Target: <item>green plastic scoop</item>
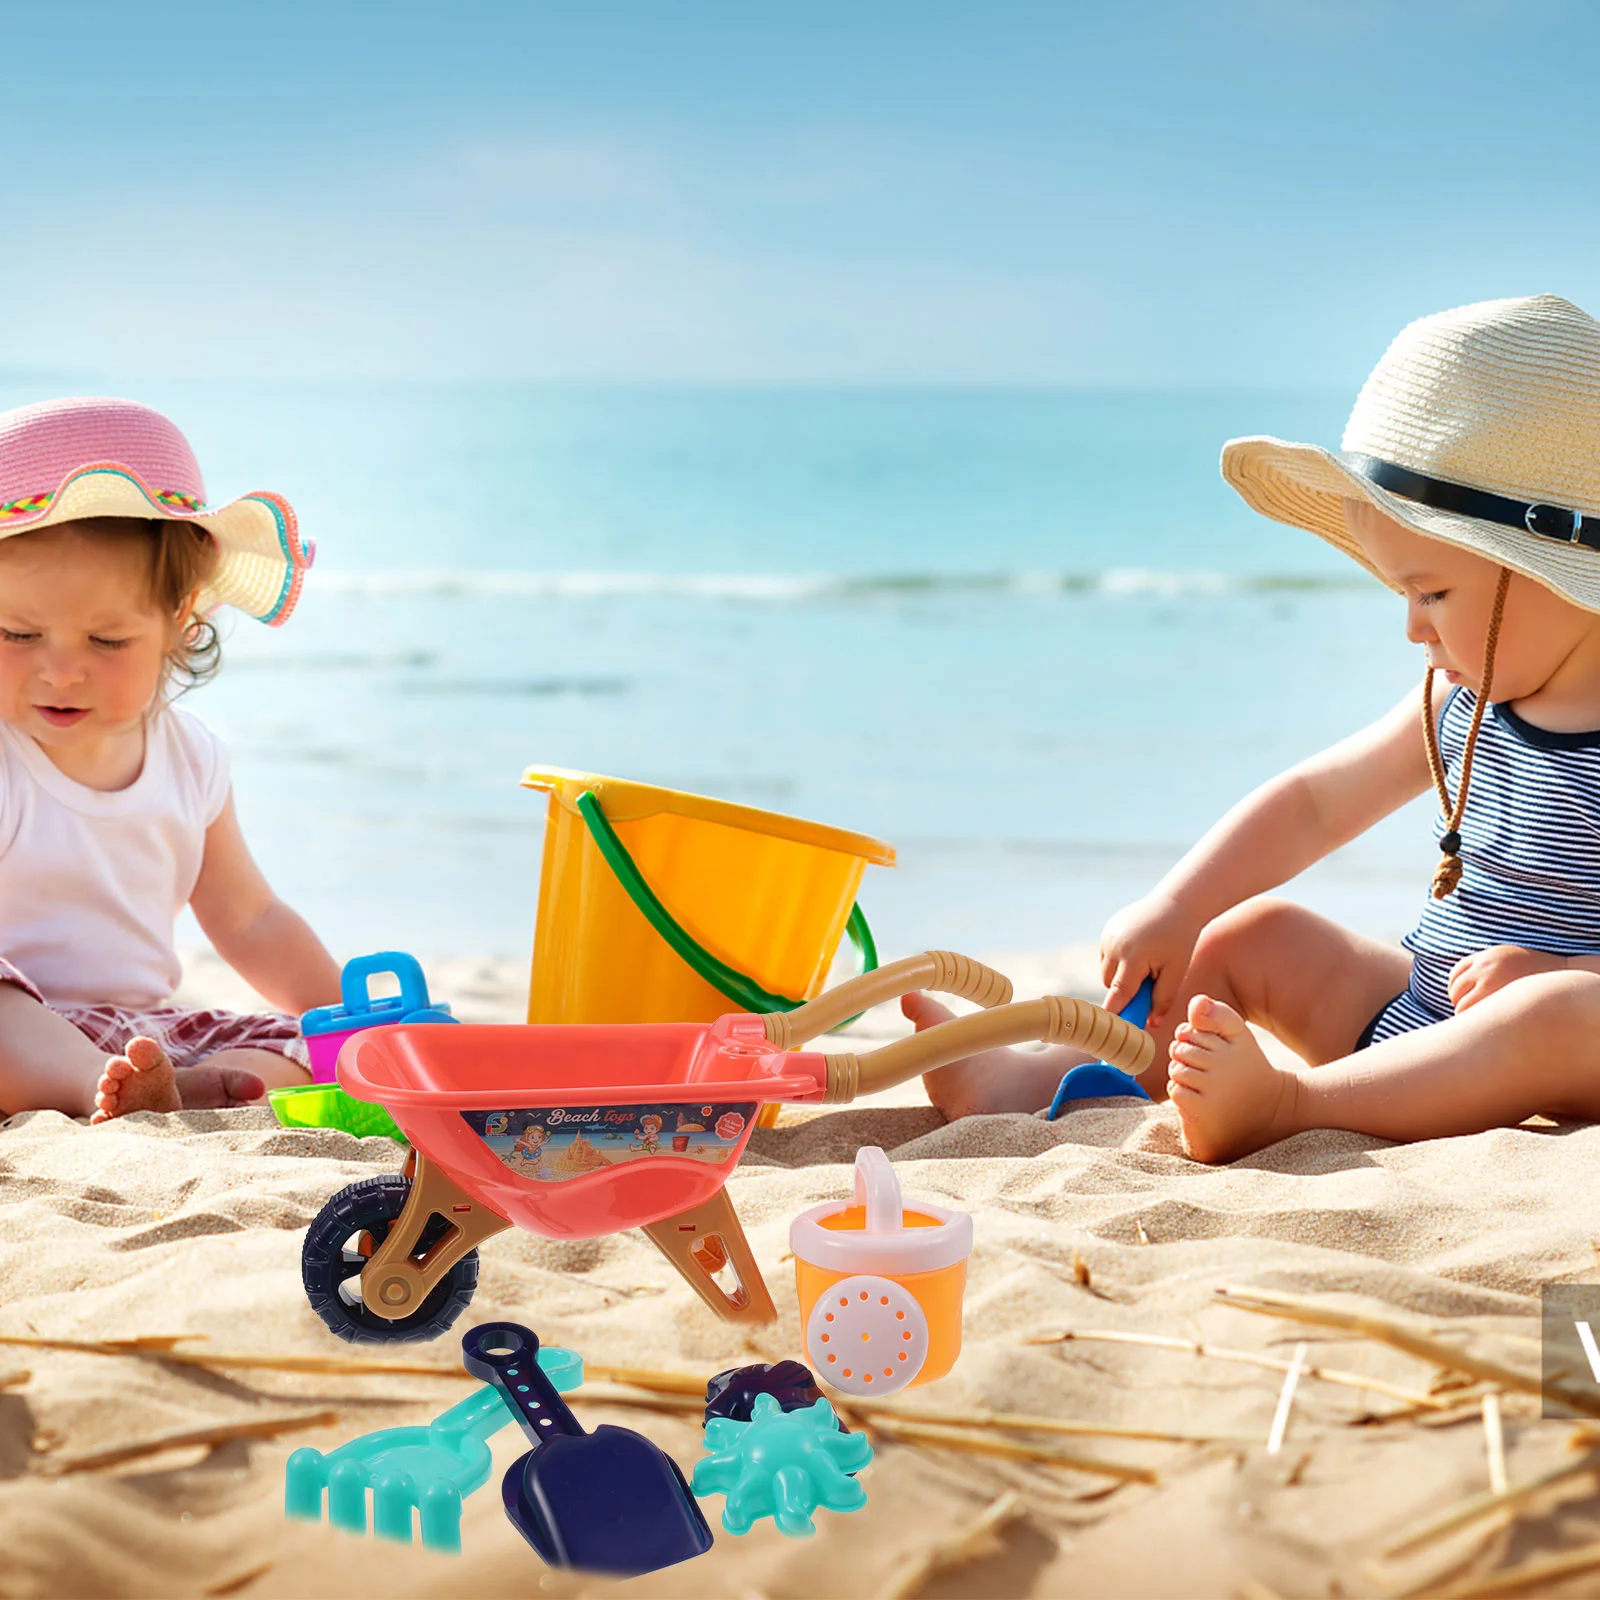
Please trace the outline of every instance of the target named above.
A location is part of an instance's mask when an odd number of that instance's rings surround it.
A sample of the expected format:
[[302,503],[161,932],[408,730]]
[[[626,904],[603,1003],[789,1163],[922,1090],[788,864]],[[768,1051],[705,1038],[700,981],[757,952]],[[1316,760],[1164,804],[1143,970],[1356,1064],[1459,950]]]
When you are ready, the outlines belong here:
[[408,1142],[385,1109],[380,1105],[354,1099],[336,1083],[316,1083],[275,1089],[269,1092],[269,1105],[280,1124],[294,1128],[333,1128],[360,1137],[385,1136],[404,1144]]

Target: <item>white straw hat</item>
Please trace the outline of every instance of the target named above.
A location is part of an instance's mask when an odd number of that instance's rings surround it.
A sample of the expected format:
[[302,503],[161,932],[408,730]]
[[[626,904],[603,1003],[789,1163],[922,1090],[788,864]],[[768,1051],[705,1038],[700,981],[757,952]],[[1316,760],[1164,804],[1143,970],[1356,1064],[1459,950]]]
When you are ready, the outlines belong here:
[[1401,331],[1364,384],[1346,426],[1340,452],[1268,437],[1234,438],[1222,449],[1222,475],[1257,512],[1316,533],[1373,572],[1347,527],[1341,501],[1364,500],[1419,534],[1467,548],[1527,576],[1589,610],[1600,612],[1600,323],[1563,298],[1542,295],[1484,302],[1422,318]]

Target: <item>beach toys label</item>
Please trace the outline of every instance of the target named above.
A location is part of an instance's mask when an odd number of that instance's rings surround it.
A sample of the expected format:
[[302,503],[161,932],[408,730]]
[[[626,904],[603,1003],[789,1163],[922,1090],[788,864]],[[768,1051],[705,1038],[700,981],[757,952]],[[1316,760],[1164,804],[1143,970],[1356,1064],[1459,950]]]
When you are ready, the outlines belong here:
[[731,1007],[768,1012],[819,995],[840,941],[849,925],[869,968],[877,962],[854,900],[867,864],[894,865],[893,847],[869,836],[692,794],[560,768],[530,767],[521,782],[550,795],[542,862],[528,1019],[534,1023],[709,1022]]
[[546,1183],[565,1182],[629,1162],[664,1157],[726,1165],[740,1151],[743,1134],[758,1112],[758,1102],[691,1105],[668,1103],[580,1108],[525,1109],[463,1112],[461,1117],[503,1165],[519,1176]]
[[890,1393],[943,1376],[952,1368],[960,1349],[963,1293],[973,1234],[970,1216],[921,1202],[914,1210],[903,1207],[900,1185],[887,1155],[878,1147],[863,1147],[856,1156],[854,1204],[829,1203],[805,1211],[791,1223],[790,1236],[808,1358],[822,1380],[846,1393],[861,1395]]

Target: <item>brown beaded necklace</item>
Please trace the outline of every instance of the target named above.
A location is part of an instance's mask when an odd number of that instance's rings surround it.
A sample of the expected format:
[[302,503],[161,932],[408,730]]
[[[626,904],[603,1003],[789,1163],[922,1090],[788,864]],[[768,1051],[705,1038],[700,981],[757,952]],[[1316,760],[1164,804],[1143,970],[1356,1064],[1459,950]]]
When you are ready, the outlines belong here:
[[1433,668],[1429,666],[1425,673],[1422,701],[1423,728],[1428,762],[1448,828],[1439,841],[1442,856],[1433,874],[1432,898],[1442,900],[1454,891],[1464,871],[1459,853],[1461,841],[1459,830],[1468,795],[1475,747],[1492,688],[1495,653],[1511,571],[1502,566],[1487,632],[1483,672],[1464,749],[1458,794],[1452,804],[1439,748],[1432,699]]

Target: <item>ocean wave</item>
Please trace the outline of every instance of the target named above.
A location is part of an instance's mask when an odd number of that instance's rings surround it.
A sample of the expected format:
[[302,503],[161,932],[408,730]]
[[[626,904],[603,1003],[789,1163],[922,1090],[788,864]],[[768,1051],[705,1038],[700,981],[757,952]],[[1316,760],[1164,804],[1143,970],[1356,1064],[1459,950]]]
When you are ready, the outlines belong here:
[[1086,573],[1012,572],[989,573],[893,572],[874,574],[687,574],[648,572],[424,571],[355,572],[318,571],[313,581],[322,593],[358,596],[408,596],[576,600],[645,597],[780,604],[868,602],[960,594],[1156,596],[1360,592],[1374,593],[1369,579],[1359,576],[1282,573],[1233,574],[1129,568]]
[[401,693],[435,696],[553,697],[570,695],[593,696],[626,694],[633,688],[629,680],[617,678],[538,678],[534,679],[428,679],[405,681],[396,686]]
[[326,651],[288,655],[274,653],[229,655],[230,676],[240,670],[278,672],[428,669],[437,665],[440,659],[435,653],[423,650],[396,651]]

